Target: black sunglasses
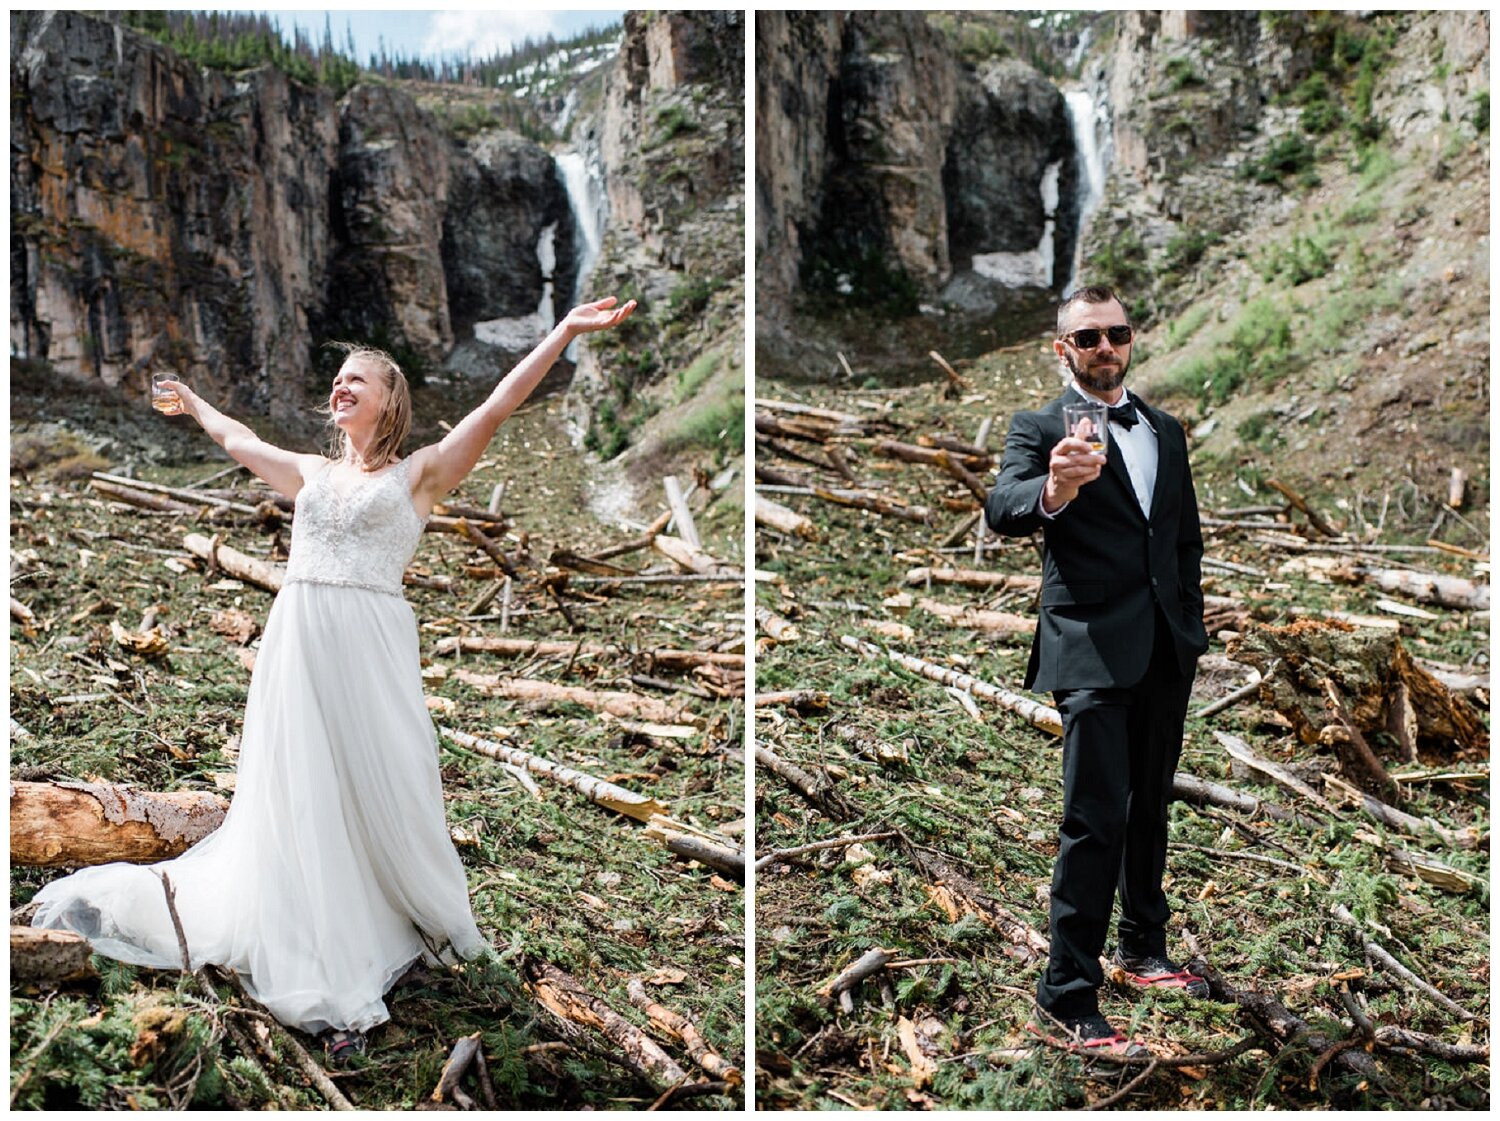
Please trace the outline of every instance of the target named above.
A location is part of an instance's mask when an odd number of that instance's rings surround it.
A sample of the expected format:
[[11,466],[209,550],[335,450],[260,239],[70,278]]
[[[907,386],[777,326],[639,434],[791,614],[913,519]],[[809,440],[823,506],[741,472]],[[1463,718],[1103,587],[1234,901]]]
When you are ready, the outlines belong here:
[[1065,334],[1060,337],[1081,350],[1092,350],[1098,347],[1102,336],[1106,336],[1113,347],[1119,347],[1129,344],[1133,338],[1133,328],[1128,325],[1115,325],[1104,329],[1092,328],[1082,328]]

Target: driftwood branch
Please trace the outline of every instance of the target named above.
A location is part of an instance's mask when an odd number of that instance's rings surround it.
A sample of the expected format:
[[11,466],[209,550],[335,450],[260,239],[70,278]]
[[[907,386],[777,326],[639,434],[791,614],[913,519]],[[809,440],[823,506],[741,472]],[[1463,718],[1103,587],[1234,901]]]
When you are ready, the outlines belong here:
[[899,836],[893,832],[881,832],[847,837],[841,837],[772,851],[756,859],[754,867],[757,872],[772,863],[813,852],[836,848],[842,848],[869,841],[877,841]]
[[648,822],[654,814],[665,814],[665,807],[655,800],[594,777],[552,762],[545,758],[444,726],[440,729],[441,733],[460,746],[573,788],[603,807],[642,822]]
[[1335,917],[1352,928],[1359,938],[1366,953],[1386,969],[1400,978],[1428,1000],[1465,1021],[1475,1021],[1477,1017],[1459,1005],[1401,963],[1382,946],[1369,937],[1352,914],[1342,903],[1335,903],[1331,909]]
[[633,978],[627,984],[627,992],[632,1004],[643,1012],[656,1024],[682,1041],[690,1056],[708,1074],[725,1083],[736,1086],[744,1084],[743,1074],[709,1047],[693,1024],[684,1017],[651,999],[641,979]]
[[646,838],[659,842],[673,854],[699,863],[730,876],[742,885],[745,880],[745,853],[741,850],[675,829],[669,818],[652,818],[644,832]]
[[1036,701],[951,669],[908,655],[888,651],[850,635],[841,636],[841,642],[847,647],[872,658],[884,657],[916,673],[991,701],[1014,713],[1034,726],[1059,737],[1062,733],[1061,719],[1057,711]]
[[585,1026],[603,1035],[619,1048],[629,1065],[652,1084],[661,1088],[675,1087],[689,1081],[689,1075],[652,1039],[617,1013],[601,998],[587,991],[580,982],[556,966],[537,958],[525,958],[520,965],[527,987],[542,1006],[565,1021]]

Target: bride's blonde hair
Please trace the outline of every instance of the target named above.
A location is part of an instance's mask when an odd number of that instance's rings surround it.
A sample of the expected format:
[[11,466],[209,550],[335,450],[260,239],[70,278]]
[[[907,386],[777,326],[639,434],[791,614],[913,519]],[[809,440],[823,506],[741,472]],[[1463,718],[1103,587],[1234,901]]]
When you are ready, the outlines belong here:
[[[326,344],[344,353],[344,363],[354,359],[364,360],[381,371],[387,395],[368,453],[363,459],[364,470],[372,472],[380,470],[398,457],[401,445],[410,432],[412,420],[411,396],[407,380],[398,363],[386,352],[377,348],[344,342]],[[326,403],[318,410],[329,415],[328,426],[332,429],[331,450],[336,461],[351,458],[352,451],[347,434],[333,423],[331,410]]]

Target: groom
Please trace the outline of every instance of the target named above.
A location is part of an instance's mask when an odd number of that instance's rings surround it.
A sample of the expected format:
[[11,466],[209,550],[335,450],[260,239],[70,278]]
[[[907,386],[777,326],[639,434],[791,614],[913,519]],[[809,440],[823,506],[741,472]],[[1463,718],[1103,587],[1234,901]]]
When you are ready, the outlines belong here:
[[[1134,333],[1121,301],[1106,287],[1084,287],[1071,293],[1058,308],[1055,350],[1072,381],[1063,395],[1039,410],[1013,416],[997,481],[986,503],[987,524],[999,534],[1022,537],[1041,530],[1044,543],[1040,614],[1025,680],[1025,688],[1053,692],[1063,722],[1063,816],[1051,890],[1051,953],[1037,992],[1037,1006],[1067,1027],[1072,1047],[1132,1050],[1100,1014],[1097,991],[1104,980],[1099,959],[1105,945],[1117,885],[1121,906],[1115,962],[1137,985],[1179,988],[1194,996],[1207,996],[1207,984],[1166,958],[1167,902],[1162,887],[1167,847],[1168,803],[1196,661],[1206,648],[1200,581],[1202,538],[1183,430],[1177,421],[1124,390]],[[1111,405],[1106,454],[1064,432],[1063,405],[1087,399]]]

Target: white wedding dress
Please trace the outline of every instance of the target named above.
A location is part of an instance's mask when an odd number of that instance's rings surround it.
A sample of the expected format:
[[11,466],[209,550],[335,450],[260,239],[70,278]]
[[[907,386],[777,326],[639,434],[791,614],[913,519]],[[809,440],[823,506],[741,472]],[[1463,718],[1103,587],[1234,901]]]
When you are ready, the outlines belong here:
[[409,494],[407,460],[377,475],[360,477],[344,496],[336,488],[329,463],[298,494],[286,580],[271,609],[248,692],[235,790],[229,814],[219,829],[179,858],[153,865],[117,863],[82,870],[42,888],[33,925],[76,930],[108,957],[157,968],[181,968],[181,955],[158,873],[169,873],[194,968],[209,962],[238,970],[248,990],[282,1022],[314,1033],[330,1028],[365,1030],[389,1018],[382,996],[417,958],[476,957],[485,946],[469,907],[465,875],[445,824],[434,730],[423,699],[415,618],[401,594],[402,575],[424,528]]

